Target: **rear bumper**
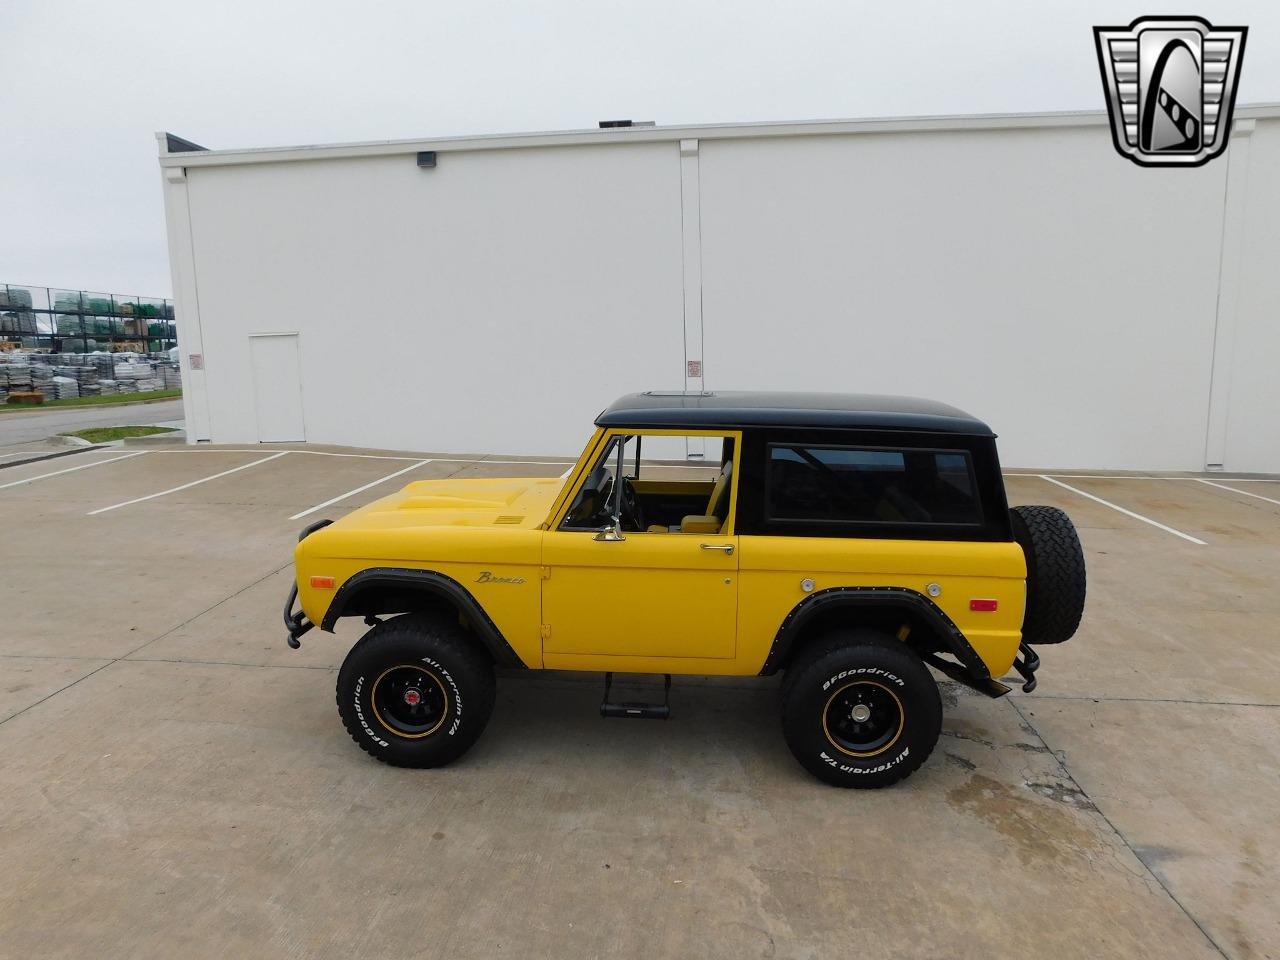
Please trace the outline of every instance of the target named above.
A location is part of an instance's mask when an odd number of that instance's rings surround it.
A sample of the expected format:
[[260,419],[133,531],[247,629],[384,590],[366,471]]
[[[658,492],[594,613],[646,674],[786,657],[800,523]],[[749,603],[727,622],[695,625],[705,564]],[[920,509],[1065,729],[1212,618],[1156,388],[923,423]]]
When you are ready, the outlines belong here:
[[1024,681],[1022,688],[1024,692],[1029,693],[1034,691],[1038,683],[1035,674],[1041,665],[1040,657],[1024,642],[1019,645],[1019,657],[1015,658],[1013,668],[1023,677]]
[[[1008,694],[1012,689],[1000,681],[990,678],[976,677],[963,666],[953,661],[947,660],[936,654],[929,654],[922,657],[926,662],[953,680],[994,699]],[[1021,689],[1027,693],[1034,691],[1038,682],[1035,675],[1041,664],[1039,657],[1026,643],[1021,643],[1012,668],[1025,679]]]

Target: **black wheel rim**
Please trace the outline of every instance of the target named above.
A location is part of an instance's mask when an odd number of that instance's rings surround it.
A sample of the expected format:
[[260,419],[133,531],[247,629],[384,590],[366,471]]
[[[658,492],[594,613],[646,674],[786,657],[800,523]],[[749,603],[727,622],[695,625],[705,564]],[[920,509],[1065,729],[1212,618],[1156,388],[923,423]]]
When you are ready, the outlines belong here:
[[387,669],[374,682],[371,692],[371,701],[374,715],[387,730],[400,737],[417,739],[428,736],[440,728],[448,709],[448,697],[443,684],[433,672],[419,665],[402,664]]
[[901,736],[904,717],[901,701],[895,693],[886,686],[874,681],[857,681],[845,685],[834,692],[828,700],[823,714],[823,728],[830,743],[844,754],[856,757],[871,757],[887,751]]

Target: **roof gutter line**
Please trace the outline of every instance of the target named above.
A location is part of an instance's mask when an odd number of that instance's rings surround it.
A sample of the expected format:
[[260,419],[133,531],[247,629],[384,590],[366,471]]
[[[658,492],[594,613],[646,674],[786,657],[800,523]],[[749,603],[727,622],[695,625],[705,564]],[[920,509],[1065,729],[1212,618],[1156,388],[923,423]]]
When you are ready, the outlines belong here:
[[[195,167],[414,154],[423,151],[451,152],[647,142],[668,142],[691,138],[703,140],[943,131],[1052,128],[1106,125],[1108,114],[1102,110],[1031,113],[986,114],[860,119],[761,122],[572,130],[536,133],[490,134],[406,140],[389,140],[336,144],[291,146],[211,151],[175,137],[181,144],[191,144],[182,152],[172,152],[172,144],[160,157],[161,166]],[[1236,118],[1280,118],[1280,102],[1236,106]]]

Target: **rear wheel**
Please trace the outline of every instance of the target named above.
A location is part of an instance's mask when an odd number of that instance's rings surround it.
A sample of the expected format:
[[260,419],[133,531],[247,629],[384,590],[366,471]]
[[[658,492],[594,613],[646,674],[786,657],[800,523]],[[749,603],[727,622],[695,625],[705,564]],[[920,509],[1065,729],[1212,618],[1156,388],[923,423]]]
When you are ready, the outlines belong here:
[[406,615],[375,626],[350,651],[338,675],[337,703],[345,728],[360,747],[381,761],[405,767],[433,767],[445,765],[462,755],[479,737],[493,712],[495,685],[492,664],[456,622],[444,616]]
[[892,637],[879,631],[859,629],[834,633],[788,669],[783,688],[782,716],[784,737],[795,758],[809,771],[824,782],[843,787],[876,788],[890,785],[910,775],[929,757],[940,735],[942,710],[938,687],[928,669],[917,656]]

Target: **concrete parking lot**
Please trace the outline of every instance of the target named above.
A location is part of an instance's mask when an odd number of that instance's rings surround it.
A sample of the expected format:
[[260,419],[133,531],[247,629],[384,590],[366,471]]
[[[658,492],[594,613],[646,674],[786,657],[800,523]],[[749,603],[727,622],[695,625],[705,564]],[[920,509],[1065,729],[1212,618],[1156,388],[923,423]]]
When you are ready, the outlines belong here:
[[569,462],[310,449],[196,449],[175,445],[114,447],[25,464],[42,444],[9,445],[0,461],[0,518],[5,558],[0,670],[0,957],[813,957],[1280,957],[1280,650],[1280,596],[1270,589],[1280,567],[1280,482],[1258,478],[1010,475],[1011,501],[1063,506],[1079,525],[1090,566],[1089,603],[1081,632],[1067,645],[1043,649],[1040,690],[992,701],[947,682],[943,739],[931,762],[888,792],[839,791],[815,781],[790,758],[777,725],[775,680],[675,680],[671,723],[602,721],[598,679],[546,674],[501,682],[495,717],[480,743],[457,765],[437,771],[395,770],[372,761],[347,738],[333,706],[335,670],[362,625],[346,622],[336,637],[313,631],[296,653],[285,646],[280,616],[297,529],[310,519],[339,515],[417,478],[562,474]]

